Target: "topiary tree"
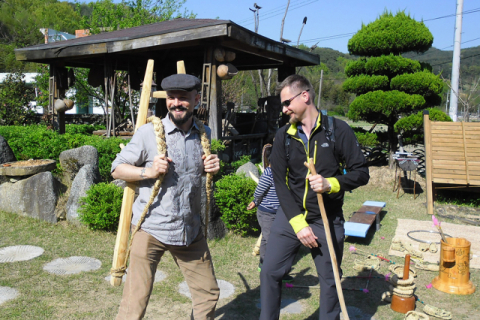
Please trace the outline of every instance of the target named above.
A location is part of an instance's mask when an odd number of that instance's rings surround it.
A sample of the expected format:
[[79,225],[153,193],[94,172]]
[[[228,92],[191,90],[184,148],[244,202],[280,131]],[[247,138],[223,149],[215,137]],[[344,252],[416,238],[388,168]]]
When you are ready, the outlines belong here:
[[440,103],[443,84],[442,80],[431,72],[431,67],[401,56],[401,53],[413,51],[420,53],[427,51],[433,43],[433,36],[423,22],[416,21],[403,12],[399,12],[395,15],[386,11],[375,21],[367,25],[362,25],[361,29],[349,40],[348,47],[350,54],[360,56],[358,60],[348,63],[345,69],[345,73],[349,78],[343,83],[344,90],[356,94],[356,98],[350,105],[347,116],[354,121],[361,120],[377,124],[385,124],[388,128],[388,141],[390,157],[390,166],[393,165],[393,155],[397,149],[398,138],[395,132],[395,125],[399,119],[415,113],[425,108],[432,107]]

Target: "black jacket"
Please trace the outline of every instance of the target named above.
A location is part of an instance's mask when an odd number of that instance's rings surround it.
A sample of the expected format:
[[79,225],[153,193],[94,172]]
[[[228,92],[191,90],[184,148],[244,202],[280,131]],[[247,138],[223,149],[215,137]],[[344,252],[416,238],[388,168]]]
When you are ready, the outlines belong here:
[[[310,188],[306,177],[310,172],[303,162],[308,162],[308,158],[313,158],[317,173],[328,179],[332,186],[331,193],[323,195],[327,216],[332,219],[338,216],[343,219],[342,211],[344,192],[352,190],[368,183],[369,173],[366,161],[353,131],[346,122],[334,118],[335,127],[334,131],[335,143],[332,149],[330,138],[325,133],[325,128],[320,124],[328,121],[326,116],[318,116],[315,128],[311,131],[307,147],[299,136],[296,124],[286,125],[277,131],[271,157],[271,163],[277,195],[283,210],[296,233],[308,225],[309,221],[321,219],[316,193]],[[342,174],[339,169],[339,164],[336,159],[334,153],[345,162],[346,174]],[[288,134],[291,137],[287,147],[285,142]]]

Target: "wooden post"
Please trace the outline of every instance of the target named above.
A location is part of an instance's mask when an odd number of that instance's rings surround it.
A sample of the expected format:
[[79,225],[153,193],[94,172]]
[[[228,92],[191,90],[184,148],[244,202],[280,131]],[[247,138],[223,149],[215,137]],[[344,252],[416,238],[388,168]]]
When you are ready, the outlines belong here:
[[[331,261],[338,296],[342,313],[345,320],[349,320],[349,318],[343,294],[343,290],[341,284],[341,280],[339,274],[338,264],[335,251],[334,250],[332,238],[330,228],[326,211],[323,200],[322,194],[317,193],[317,198],[325,231],[325,236],[327,241],[327,245]],[[317,175],[313,159],[309,158],[309,163],[304,163],[309,169],[312,175]]]
[[210,96],[209,119],[208,124],[211,129],[211,139],[221,139],[221,121],[222,117],[221,94],[221,80],[217,74],[217,67],[215,63],[212,63],[212,70],[210,92]]
[[[124,191],[117,235],[112,265],[112,271],[126,265],[126,257],[132,214],[132,207],[134,200],[135,191],[137,183],[128,181]],[[152,80],[154,61],[149,59],[146,70],[142,90],[138,115],[136,123],[136,130],[146,123]],[[117,274],[117,275],[112,274],[110,283],[114,286],[119,286],[122,282],[122,275]]]
[[426,109],[423,114],[424,126],[424,135],[425,157],[426,184],[427,194],[426,193],[427,198],[427,213],[433,215],[434,213],[433,193],[432,168],[433,163],[432,162],[431,137],[431,132],[429,116],[429,113]]

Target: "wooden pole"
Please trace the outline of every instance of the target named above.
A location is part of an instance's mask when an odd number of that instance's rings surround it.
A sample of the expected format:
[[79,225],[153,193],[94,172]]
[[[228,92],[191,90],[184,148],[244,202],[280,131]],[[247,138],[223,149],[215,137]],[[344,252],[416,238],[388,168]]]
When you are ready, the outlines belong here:
[[319,90],[317,102],[317,110],[320,111],[321,99],[321,95],[323,79],[323,70],[322,68],[321,73],[319,85]]
[[[330,228],[324,204],[322,194],[317,193],[317,198],[321,213],[321,216],[324,223],[325,233],[329,252],[332,263],[332,269],[333,269],[337,293],[344,319],[349,320],[347,310],[344,299],[340,276],[339,275],[338,265],[336,255],[334,250]],[[313,160],[314,159],[310,158],[308,163],[304,163],[309,169],[312,175],[317,175]]]
[[432,171],[432,167],[433,163],[432,164],[431,135],[431,126],[428,111],[424,111],[423,117],[424,123],[424,135],[425,157],[425,163],[427,198],[427,213],[432,215],[434,214],[433,191]]
[[[128,181],[124,191],[117,235],[112,265],[112,271],[126,266],[126,255],[130,230],[132,211],[132,207],[134,200],[135,191],[137,183]],[[141,96],[139,110],[136,125],[136,130],[146,123],[147,114],[148,110],[153,72],[154,60],[148,60]],[[123,272],[111,272],[111,284],[114,286],[119,286],[122,282]]]

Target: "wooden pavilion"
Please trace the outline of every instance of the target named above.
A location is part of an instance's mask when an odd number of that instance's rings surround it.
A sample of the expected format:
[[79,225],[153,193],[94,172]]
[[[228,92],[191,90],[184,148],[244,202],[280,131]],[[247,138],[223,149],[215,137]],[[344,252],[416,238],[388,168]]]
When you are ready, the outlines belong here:
[[[201,102],[206,111],[205,120],[212,129],[212,139],[222,139],[222,109],[220,104],[221,90],[221,80],[217,75],[217,67],[219,63],[214,56],[214,49],[219,48],[235,53],[235,59],[232,63],[239,70],[250,70],[276,68],[278,72],[278,81],[295,72],[295,67],[315,65],[319,64],[319,56],[270,39],[242,27],[229,20],[199,19],[177,19],[168,21],[63,41],[37,45],[15,50],[17,60],[50,64],[50,107],[52,112],[54,102],[68,87],[68,75],[65,67],[76,67],[89,68],[93,78],[97,75],[96,86],[111,83],[115,70],[124,70],[132,74],[132,88],[134,85],[133,76],[139,79],[143,78],[148,59],[154,59],[157,82],[164,77],[177,72],[176,61],[184,60],[186,72],[198,76],[203,82]],[[165,112],[165,102],[161,98],[156,107],[155,112],[160,115]]]

